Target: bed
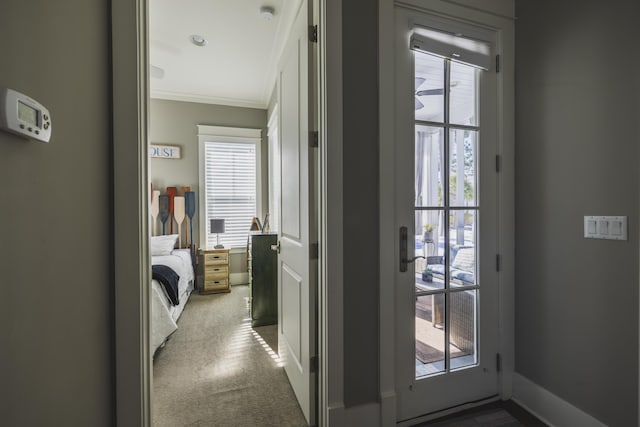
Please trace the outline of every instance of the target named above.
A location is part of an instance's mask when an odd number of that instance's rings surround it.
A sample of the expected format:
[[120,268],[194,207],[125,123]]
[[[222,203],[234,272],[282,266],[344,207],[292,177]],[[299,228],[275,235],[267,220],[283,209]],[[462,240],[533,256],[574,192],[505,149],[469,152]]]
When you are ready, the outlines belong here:
[[171,334],[178,329],[177,322],[183,311],[194,288],[194,273],[191,256],[189,249],[172,249],[165,255],[152,255],[152,266],[167,266],[178,275],[177,288],[177,296],[178,304],[174,305],[167,291],[160,281],[154,278],[151,282],[151,350],[154,354],[158,348],[162,347]]

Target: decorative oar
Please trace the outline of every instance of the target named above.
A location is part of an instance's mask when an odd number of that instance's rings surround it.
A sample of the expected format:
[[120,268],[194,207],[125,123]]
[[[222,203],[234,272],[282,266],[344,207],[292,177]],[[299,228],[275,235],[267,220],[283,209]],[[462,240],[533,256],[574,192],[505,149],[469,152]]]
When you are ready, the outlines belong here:
[[[185,196],[185,208],[186,206],[186,198],[185,194],[190,191],[191,191],[191,187],[189,186],[181,186],[178,190],[178,195],[181,196]],[[184,240],[186,246],[188,243],[188,230],[185,226],[185,233]],[[182,237],[183,236],[179,237],[182,238]]]
[[159,212],[159,201],[160,191],[156,190],[152,192],[152,199],[151,203],[150,212],[152,219],[152,235],[154,236],[158,234],[157,227],[157,220]]
[[169,217],[169,197],[166,195],[159,195],[159,213],[160,219],[162,223],[162,235],[166,234],[165,233],[165,226],[166,222]]
[[189,219],[190,232],[190,236],[189,245],[192,251],[192,259],[194,259],[194,253],[195,249],[193,243],[193,218],[195,214],[196,209],[195,198],[195,192],[191,191],[187,191],[185,194],[185,207],[186,213]]
[[167,187],[166,192],[166,193],[169,198],[170,229],[170,234],[173,234],[173,221],[172,217],[174,213],[174,198],[177,194],[177,188],[175,187]]
[[184,196],[174,196],[174,217],[177,224],[178,230],[178,237],[179,235],[178,242],[179,248],[181,248],[182,238],[181,229],[181,225],[185,218],[185,200]]

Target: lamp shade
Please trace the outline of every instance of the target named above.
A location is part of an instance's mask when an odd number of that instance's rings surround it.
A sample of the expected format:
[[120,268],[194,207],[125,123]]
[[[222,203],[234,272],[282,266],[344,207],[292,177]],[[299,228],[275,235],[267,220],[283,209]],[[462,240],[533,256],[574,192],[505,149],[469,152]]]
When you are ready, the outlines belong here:
[[224,233],[225,231],[225,220],[223,219],[211,219],[210,222],[210,233]]

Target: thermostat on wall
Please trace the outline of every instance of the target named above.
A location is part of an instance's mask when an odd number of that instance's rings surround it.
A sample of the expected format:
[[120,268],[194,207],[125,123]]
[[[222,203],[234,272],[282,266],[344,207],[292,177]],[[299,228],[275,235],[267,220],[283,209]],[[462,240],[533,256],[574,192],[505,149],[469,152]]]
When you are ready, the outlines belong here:
[[46,143],[49,142],[51,134],[51,119],[49,111],[41,104],[28,96],[11,89],[6,88],[0,90],[0,128],[4,130],[26,138],[33,139]]

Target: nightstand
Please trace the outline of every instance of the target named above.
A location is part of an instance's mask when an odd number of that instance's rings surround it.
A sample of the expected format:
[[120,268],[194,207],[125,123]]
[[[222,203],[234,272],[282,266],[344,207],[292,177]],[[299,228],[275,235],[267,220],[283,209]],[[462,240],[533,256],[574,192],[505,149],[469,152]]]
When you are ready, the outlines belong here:
[[199,260],[198,271],[202,278],[200,292],[202,294],[226,292],[230,292],[229,269],[229,249],[214,249],[210,250],[201,250],[199,253]]

